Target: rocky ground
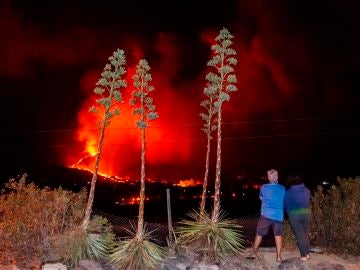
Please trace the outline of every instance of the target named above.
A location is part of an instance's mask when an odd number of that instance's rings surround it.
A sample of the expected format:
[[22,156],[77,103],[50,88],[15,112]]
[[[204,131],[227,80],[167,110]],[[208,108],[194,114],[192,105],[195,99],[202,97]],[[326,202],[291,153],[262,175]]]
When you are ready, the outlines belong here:
[[341,258],[332,254],[318,253],[311,253],[311,260],[302,263],[299,259],[299,254],[297,250],[283,252],[283,261],[280,263],[276,262],[275,257],[275,250],[271,248],[260,249],[258,257],[248,256],[251,254],[250,250],[245,250],[244,253],[238,256],[230,258],[225,262],[221,264],[212,264],[204,261],[200,261],[190,254],[184,255],[176,255],[168,256],[161,269],[164,270],[246,270],[256,269],[271,270],[275,269],[284,270],[294,270],[298,269],[305,270],[360,270],[360,262],[359,258]]
[[[182,254],[169,254],[163,264],[159,266],[159,270],[276,270],[360,270],[360,257],[350,257],[344,258],[331,254],[316,252],[311,252],[311,260],[304,262],[299,261],[299,254],[297,250],[287,250],[282,253],[283,259],[281,263],[276,262],[275,257],[275,252],[274,248],[263,248],[259,250],[258,256],[254,257],[249,249],[238,255],[230,258],[221,264],[215,264],[199,259],[196,254],[189,251],[182,252]],[[88,260],[82,260],[76,270],[115,270],[115,267]],[[58,263],[56,264],[47,264],[35,269],[30,268],[34,270],[38,269],[45,270],[67,270],[65,265]],[[0,266],[0,270],[21,270],[16,265]]]

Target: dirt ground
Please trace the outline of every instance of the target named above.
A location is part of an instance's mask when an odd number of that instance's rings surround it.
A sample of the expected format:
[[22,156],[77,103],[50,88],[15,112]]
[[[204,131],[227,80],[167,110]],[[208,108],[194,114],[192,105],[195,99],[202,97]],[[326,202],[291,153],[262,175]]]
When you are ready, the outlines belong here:
[[[339,256],[332,254],[312,252],[310,255],[311,259],[305,262],[301,262],[305,266],[311,268],[312,265],[316,265],[320,263],[340,264],[344,266],[346,270],[360,270],[360,256],[356,258],[350,256],[347,258],[343,258]],[[263,260],[266,265],[271,269],[277,269],[280,263],[276,262],[275,249],[273,248],[264,248],[259,250],[259,255]],[[291,259],[297,259],[301,256],[297,250],[284,250],[282,254],[283,261]]]

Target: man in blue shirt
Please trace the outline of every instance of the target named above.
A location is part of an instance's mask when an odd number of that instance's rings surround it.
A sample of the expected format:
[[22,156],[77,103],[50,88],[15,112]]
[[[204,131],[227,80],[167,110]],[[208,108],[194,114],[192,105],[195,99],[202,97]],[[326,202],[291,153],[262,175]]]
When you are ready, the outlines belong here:
[[261,207],[261,216],[258,222],[255,239],[253,247],[254,249],[254,253],[256,253],[258,248],[261,243],[263,236],[267,235],[270,227],[272,228],[274,235],[276,247],[276,262],[282,262],[281,253],[282,242],[283,222],[284,215],[283,210],[283,203],[285,192],[285,186],[278,184],[278,171],[272,169],[267,172],[269,183],[261,186],[260,191],[260,198],[262,202]]

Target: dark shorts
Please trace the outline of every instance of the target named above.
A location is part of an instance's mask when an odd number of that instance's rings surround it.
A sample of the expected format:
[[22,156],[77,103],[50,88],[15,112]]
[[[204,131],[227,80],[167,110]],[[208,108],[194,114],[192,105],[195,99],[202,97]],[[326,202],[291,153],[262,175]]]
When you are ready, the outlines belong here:
[[263,216],[262,215],[259,219],[257,226],[256,233],[257,235],[264,236],[268,234],[268,231],[271,226],[272,228],[275,237],[276,236],[281,236],[283,232],[283,222],[270,219]]

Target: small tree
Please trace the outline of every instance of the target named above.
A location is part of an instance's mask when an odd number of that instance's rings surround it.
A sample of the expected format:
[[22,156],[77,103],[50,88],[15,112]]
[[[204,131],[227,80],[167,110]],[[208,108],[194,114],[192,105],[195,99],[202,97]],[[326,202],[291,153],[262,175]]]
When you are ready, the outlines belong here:
[[214,121],[214,116],[218,109],[214,106],[213,101],[215,97],[213,93],[209,93],[204,91],[205,96],[206,94],[206,99],[202,101],[200,105],[205,109],[205,113],[201,113],[200,116],[204,122],[203,128],[202,129],[206,135],[207,139],[206,155],[205,162],[205,172],[203,182],[203,186],[200,207],[200,219],[204,216],[206,200],[206,195],[208,182],[209,166],[210,161],[211,143],[212,138],[211,134],[216,128],[216,121]]
[[152,80],[150,72],[150,67],[145,59],[142,59],[137,66],[136,73],[133,77],[135,90],[132,93],[132,97],[130,103],[134,108],[134,114],[139,117],[136,122],[136,126],[141,130],[141,179],[140,196],[139,211],[137,233],[139,237],[143,234],[144,216],[145,186],[145,148],[146,138],[145,133],[146,129],[149,125],[149,122],[158,118],[158,115],[153,104],[153,99],[149,95],[154,89],[154,87],[148,83]]
[[207,86],[204,90],[205,95],[213,97],[213,105],[217,111],[217,141],[216,164],[216,169],[214,203],[212,218],[213,222],[215,222],[219,219],[220,211],[220,191],[221,181],[220,177],[221,173],[221,140],[222,108],[223,102],[230,100],[229,92],[237,91],[235,84],[237,82],[233,67],[237,64],[237,59],[233,56],[236,55],[236,51],[231,48],[233,37],[227,29],[223,28],[215,39],[216,43],[211,48],[213,52],[213,58],[208,62],[208,66],[213,67],[216,73],[210,72],[207,74],[206,79],[208,82]]
[[[94,199],[95,187],[103,143],[105,130],[110,123],[110,121],[114,116],[121,114],[117,104],[123,101],[119,88],[127,86],[126,81],[122,77],[126,72],[124,67],[126,62],[125,59],[125,55],[123,50],[117,49],[109,59],[110,63],[106,64],[100,78],[97,83],[93,93],[99,95],[99,99],[95,100],[98,106],[91,106],[90,111],[98,114],[100,118],[99,125],[100,129],[99,140],[93,174],[91,182],[91,186],[89,194],[84,218],[81,226],[86,230],[89,223],[93,203]],[[100,112],[98,108],[99,106],[103,109]]]

